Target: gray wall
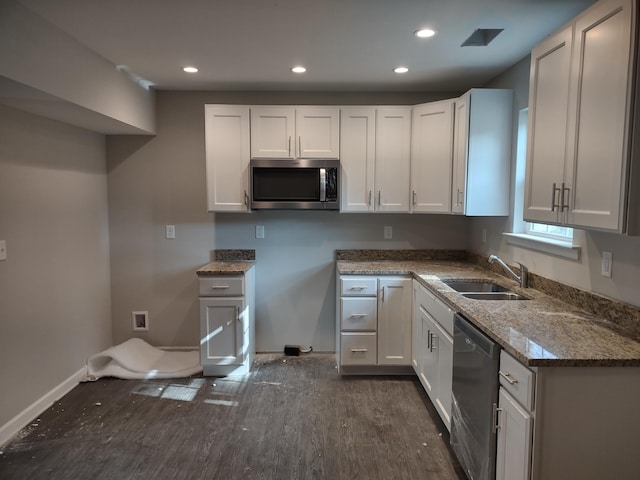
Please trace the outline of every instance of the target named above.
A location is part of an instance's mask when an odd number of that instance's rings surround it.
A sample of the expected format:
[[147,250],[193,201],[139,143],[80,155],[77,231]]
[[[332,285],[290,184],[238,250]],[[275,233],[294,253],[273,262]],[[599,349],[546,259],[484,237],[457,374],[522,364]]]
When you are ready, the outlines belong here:
[[[198,344],[199,331],[196,269],[210,261],[211,250],[229,248],[254,248],[257,256],[256,344],[259,351],[281,351],[285,343],[312,345],[318,350],[333,350],[335,305],[334,249],[346,248],[466,248],[467,218],[431,215],[341,214],[334,212],[257,212],[249,214],[213,214],[206,211],[204,132],[204,103],[268,104],[413,104],[443,98],[448,94],[363,94],[159,92],[157,96],[157,137],[109,137],[107,143],[111,248],[112,298],[114,344],[136,335],[156,345],[182,346]],[[132,332],[131,312],[135,310],[148,310],[150,314],[150,332]],[[176,240],[164,240],[164,224],[176,224]],[[394,240],[383,240],[384,225],[394,226]],[[265,225],[265,239],[255,240],[255,225]]]
[[108,223],[105,145],[103,136],[6,107],[0,105],[0,240],[7,240],[8,260],[0,262],[0,399],[0,426],[83,367],[87,357],[111,345]]

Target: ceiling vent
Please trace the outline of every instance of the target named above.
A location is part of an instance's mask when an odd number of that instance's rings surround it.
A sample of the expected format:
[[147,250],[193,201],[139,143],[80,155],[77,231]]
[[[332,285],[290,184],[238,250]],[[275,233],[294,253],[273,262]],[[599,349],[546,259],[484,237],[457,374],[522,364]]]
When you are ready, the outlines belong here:
[[462,47],[473,46],[486,46],[501,33],[505,29],[476,29],[461,45]]

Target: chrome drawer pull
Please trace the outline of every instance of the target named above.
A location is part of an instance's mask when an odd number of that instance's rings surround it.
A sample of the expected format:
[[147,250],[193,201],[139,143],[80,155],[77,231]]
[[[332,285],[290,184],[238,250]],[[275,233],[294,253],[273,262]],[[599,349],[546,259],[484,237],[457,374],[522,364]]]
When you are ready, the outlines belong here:
[[365,348],[354,348],[350,350],[352,351],[350,352],[355,353],[365,353],[369,350]]
[[353,286],[348,289],[350,290],[364,290],[368,288],[365,286]]
[[351,315],[350,318],[362,318],[368,316],[368,314],[364,313],[355,313]]
[[228,285],[214,285],[216,286],[212,286],[211,289],[227,289],[231,287]]
[[518,382],[518,380],[512,378],[510,373],[506,373],[501,371],[499,371],[499,375],[503,377],[508,382],[512,385],[517,384]]

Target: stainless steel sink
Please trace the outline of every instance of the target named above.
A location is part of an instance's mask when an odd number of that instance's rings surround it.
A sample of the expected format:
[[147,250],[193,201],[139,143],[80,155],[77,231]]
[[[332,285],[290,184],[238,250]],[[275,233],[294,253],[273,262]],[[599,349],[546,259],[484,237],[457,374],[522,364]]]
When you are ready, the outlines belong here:
[[453,289],[459,292],[509,292],[510,290],[503,286],[493,282],[489,282],[461,281],[444,281],[444,283]]
[[503,292],[468,292],[462,293],[462,297],[478,300],[498,300],[502,301],[507,300],[529,300],[529,298],[514,292],[505,291]]

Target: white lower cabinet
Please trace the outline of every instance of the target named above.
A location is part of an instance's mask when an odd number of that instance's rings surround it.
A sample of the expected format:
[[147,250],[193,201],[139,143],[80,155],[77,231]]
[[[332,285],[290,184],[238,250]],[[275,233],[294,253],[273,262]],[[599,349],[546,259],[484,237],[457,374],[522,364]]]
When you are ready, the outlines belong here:
[[497,440],[496,471],[496,480],[530,480],[531,441],[533,418],[531,413],[521,406],[504,388],[499,388],[499,406]]
[[413,280],[414,306],[412,328],[413,341],[412,362],[413,367],[428,395],[445,425],[450,431],[451,415],[453,354],[453,339],[452,334],[454,312],[418,282]]
[[[336,350],[336,359],[341,373],[362,373],[358,371],[347,371],[351,367],[408,367],[411,363],[411,279],[407,277],[389,276],[371,276],[339,275],[337,283]],[[366,373],[376,373],[375,369]]]
[[245,374],[249,372],[255,349],[254,335],[254,280],[253,267],[244,274],[232,276],[228,275],[199,277],[200,329],[200,357],[204,375],[209,376],[236,374]]

